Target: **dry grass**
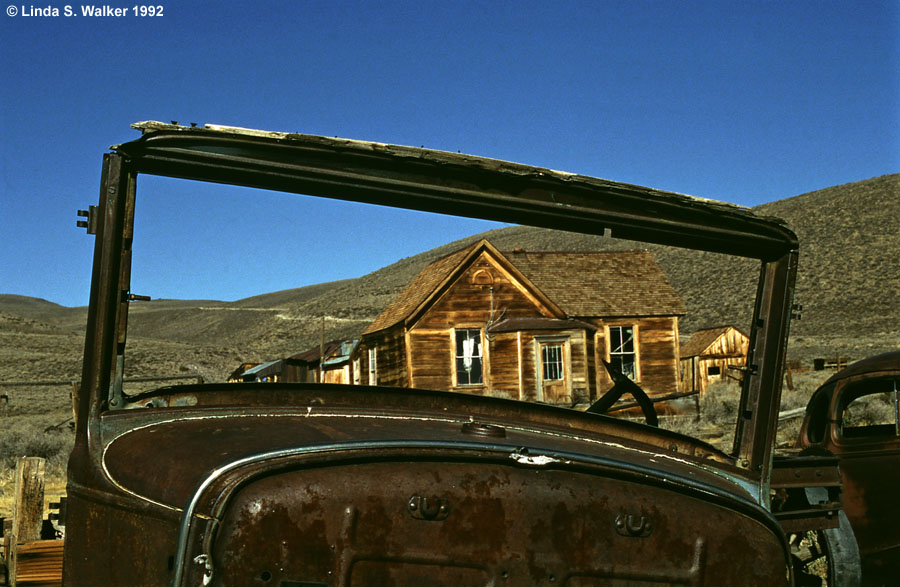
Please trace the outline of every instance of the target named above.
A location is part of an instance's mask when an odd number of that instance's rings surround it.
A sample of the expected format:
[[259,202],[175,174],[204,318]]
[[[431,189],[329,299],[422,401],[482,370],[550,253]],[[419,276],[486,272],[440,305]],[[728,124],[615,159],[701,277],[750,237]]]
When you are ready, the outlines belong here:
[[[730,452],[732,448],[740,398],[740,386],[735,382],[718,382],[711,385],[700,401],[700,416],[684,416],[663,420],[661,424],[665,428],[705,440],[725,452]],[[805,407],[810,397],[823,381],[833,374],[833,371],[808,371],[792,374],[793,390],[784,385],[780,410],[785,411],[797,408]],[[777,446],[791,446],[797,438],[802,418],[798,417],[779,422],[776,440]]]
[[23,387],[7,388],[11,396],[9,404],[0,403],[0,517],[10,516],[13,508],[15,467],[18,458],[24,456],[42,457],[46,459],[45,480],[46,501],[55,501],[65,493],[66,464],[74,442],[74,433],[68,425],[68,421],[72,416],[71,403],[68,386],[51,387]]

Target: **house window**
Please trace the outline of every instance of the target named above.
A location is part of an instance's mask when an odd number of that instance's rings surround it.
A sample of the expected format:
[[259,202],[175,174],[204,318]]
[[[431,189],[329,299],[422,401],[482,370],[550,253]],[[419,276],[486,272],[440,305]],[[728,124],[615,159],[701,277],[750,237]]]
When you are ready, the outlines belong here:
[[721,374],[721,370],[720,366],[710,366],[708,369],[708,376],[720,376]]
[[377,356],[376,349],[374,347],[368,350],[368,384],[372,386],[377,385]]
[[477,385],[483,383],[482,370],[483,362],[481,329],[456,329],[455,334],[456,385]]
[[621,370],[621,372],[634,381],[636,378],[636,353],[634,339],[634,328],[630,326],[612,326],[609,328],[610,338],[610,362]]
[[361,362],[359,358],[353,360],[352,368],[353,370],[353,385],[360,385],[361,381],[360,364]]
[[564,379],[563,360],[563,352],[561,344],[543,344],[541,348],[542,357],[543,381],[558,381]]

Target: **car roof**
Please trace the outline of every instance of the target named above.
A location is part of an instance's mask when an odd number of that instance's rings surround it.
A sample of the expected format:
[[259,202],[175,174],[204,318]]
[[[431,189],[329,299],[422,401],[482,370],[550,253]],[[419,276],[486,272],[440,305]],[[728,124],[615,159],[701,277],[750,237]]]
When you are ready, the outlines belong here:
[[823,387],[839,380],[855,376],[886,371],[900,371],[900,350],[865,358],[852,364],[830,377],[822,386]]

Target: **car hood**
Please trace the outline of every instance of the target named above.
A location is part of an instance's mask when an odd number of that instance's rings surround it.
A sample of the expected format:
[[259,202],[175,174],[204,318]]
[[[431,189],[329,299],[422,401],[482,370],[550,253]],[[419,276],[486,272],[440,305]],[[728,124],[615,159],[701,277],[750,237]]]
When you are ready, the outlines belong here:
[[[180,509],[209,474],[241,460],[290,455],[295,457],[337,460],[390,453],[398,457],[426,452],[433,458],[458,458],[462,454],[510,460],[524,466],[571,466],[590,464],[664,484],[751,499],[739,472],[722,453],[701,441],[649,426],[562,408],[454,393],[350,386],[255,384],[171,387],[136,398],[132,405],[167,406],[107,412],[102,419],[102,466],[110,481],[123,491],[167,508]],[[149,458],[150,453],[172,455],[169,459]]]

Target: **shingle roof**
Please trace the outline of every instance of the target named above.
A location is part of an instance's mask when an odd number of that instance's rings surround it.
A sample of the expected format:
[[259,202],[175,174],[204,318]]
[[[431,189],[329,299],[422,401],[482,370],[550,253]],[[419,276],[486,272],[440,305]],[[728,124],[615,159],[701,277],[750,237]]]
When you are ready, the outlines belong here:
[[[305,351],[289,356],[288,359],[293,361],[311,363],[317,363],[320,358],[320,346],[317,345]],[[339,340],[327,341],[324,346],[325,356],[328,357],[337,349],[341,348],[343,341]]]
[[729,328],[735,328],[732,326],[719,326],[696,331],[685,343],[680,346],[680,358],[699,356],[721,336],[727,332]]
[[[590,252],[518,252],[498,253],[500,262],[508,264],[517,270],[569,317],[605,317],[682,315],[686,313],[685,306],[648,251]],[[483,240],[435,261],[426,267],[365,330],[364,334],[380,331],[405,320],[467,261],[480,249],[485,248],[495,251],[488,241]]]
[[507,254],[508,260],[535,284],[545,295],[551,299],[570,317],[656,316],[667,315],[684,315],[687,309],[648,250],[633,251],[575,252],[515,252]]

